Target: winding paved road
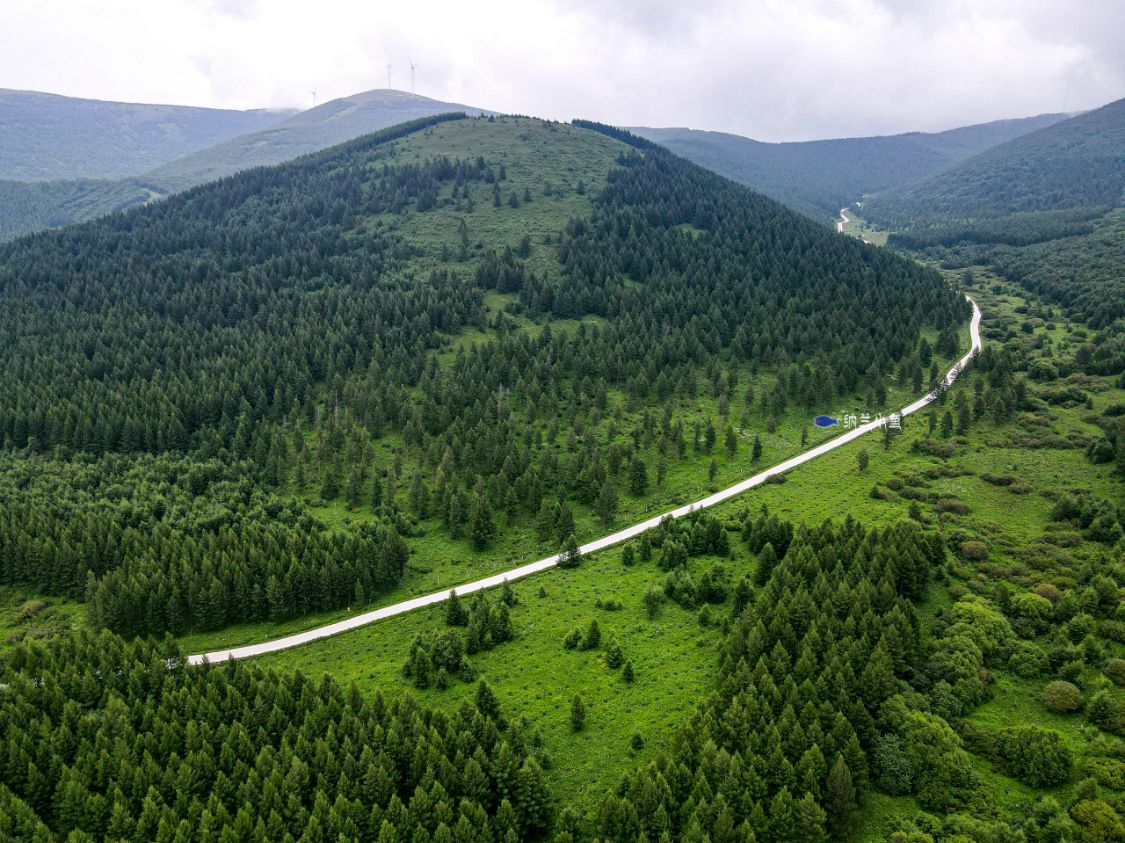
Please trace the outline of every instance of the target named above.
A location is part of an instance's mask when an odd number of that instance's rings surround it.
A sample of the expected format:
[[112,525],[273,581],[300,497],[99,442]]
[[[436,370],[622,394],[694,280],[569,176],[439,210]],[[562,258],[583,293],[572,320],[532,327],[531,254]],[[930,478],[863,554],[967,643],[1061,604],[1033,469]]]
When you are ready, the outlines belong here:
[[[580,546],[581,554],[590,554],[627,540],[656,527],[666,517],[678,518],[715,505],[763,483],[771,476],[778,475],[842,446],[882,426],[883,421],[872,421],[855,428],[796,456],[775,465],[741,482],[702,499],[656,516]],[[261,643],[188,656],[189,664],[247,658],[294,647],[332,636],[384,619],[446,600],[451,589],[414,598],[303,632]],[[455,587],[456,594],[461,595],[502,585],[506,581],[518,579],[553,567],[559,562],[561,554],[557,554],[483,579]],[[944,387],[952,384],[963,368],[981,348],[980,331],[981,311],[974,300],[966,295],[974,310],[970,325],[971,349],[949,372],[943,380]],[[936,400],[937,394],[932,392],[912,403],[900,411],[903,416],[916,412]]]

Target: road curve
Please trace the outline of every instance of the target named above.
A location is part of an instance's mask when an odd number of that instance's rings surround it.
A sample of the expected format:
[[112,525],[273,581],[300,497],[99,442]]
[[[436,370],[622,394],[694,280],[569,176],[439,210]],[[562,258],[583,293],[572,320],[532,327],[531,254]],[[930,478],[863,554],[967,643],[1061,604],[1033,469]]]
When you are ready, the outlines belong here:
[[[677,518],[715,505],[763,483],[769,478],[787,471],[848,443],[882,426],[883,421],[872,421],[853,429],[796,456],[770,467],[747,479],[702,499],[661,514],[580,546],[581,554],[593,553],[632,538],[659,525],[665,517]],[[335,635],[384,619],[447,600],[451,589],[446,589],[371,611],[303,632],[261,643],[188,656],[188,664],[197,664],[247,658],[290,648]],[[551,568],[558,563],[561,554],[557,554],[483,579],[454,587],[457,594],[462,595],[493,587]],[[943,386],[951,385],[963,368],[981,349],[980,331],[981,312],[974,299],[965,295],[974,308],[970,325],[971,349],[944,377]],[[901,410],[903,416],[916,412],[936,400],[937,392],[931,392]]]

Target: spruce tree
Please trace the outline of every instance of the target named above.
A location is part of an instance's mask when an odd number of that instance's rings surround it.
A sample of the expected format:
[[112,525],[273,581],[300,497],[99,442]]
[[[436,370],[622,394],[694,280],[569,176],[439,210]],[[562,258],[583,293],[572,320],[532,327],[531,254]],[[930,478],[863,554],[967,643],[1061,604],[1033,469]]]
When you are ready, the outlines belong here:
[[581,696],[576,694],[573,698],[570,713],[570,722],[572,731],[576,732],[580,731],[584,728],[587,714],[586,706]]

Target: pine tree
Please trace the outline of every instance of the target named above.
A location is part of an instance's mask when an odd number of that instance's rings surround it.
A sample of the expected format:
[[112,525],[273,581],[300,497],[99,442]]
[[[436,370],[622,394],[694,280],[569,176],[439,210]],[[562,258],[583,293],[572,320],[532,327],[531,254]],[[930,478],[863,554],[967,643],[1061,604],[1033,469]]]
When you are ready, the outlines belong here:
[[567,537],[563,545],[558,564],[559,568],[573,568],[578,566],[581,561],[581,552],[573,531]]
[[625,660],[624,656],[615,636],[611,636],[610,640],[605,650],[606,663],[609,668],[614,669],[621,667]]
[[572,731],[576,732],[580,731],[584,728],[587,714],[586,706],[580,695],[575,695],[572,701],[570,716],[570,722]]
[[339,493],[340,489],[340,477],[339,468],[334,460],[330,460],[325,468],[320,492],[323,499],[327,501],[335,500]]
[[575,533],[576,526],[572,511],[565,501],[560,504],[557,519],[555,525],[555,530],[561,541],[564,541]]
[[591,650],[597,648],[601,641],[601,631],[596,618],[591,620],[586,632],[583,636],[581,644],[581,649],[586,650]]
[[759,462],[762,456],[762,443],[759,435],[755,435],[752,445],[751,462],[755,464]]
[[833,837],[843,840],[848,837],[852,828],[857,808],[856,793],[851,774],[843,755],[838,755],[826,781],[823,805],[827,817],[828,827]]
[[478,494],[475,498],[472,513],[470,519],[470,540],[475,550],[484,550],[497,537],[498,531],[494,522],[491,507],[484,495]]
[[446,602],[445,613],[445,623],[450,626],[466,626],[469,620],[468,615],[456,591],[451,589],[449,598]]
[[758,566],[755,572],[755,583],[760,586],[764,586],[768,581],[771,574],[779,561],[775,550],[772,543],[767,542],[759,553],[758,558]]
[[499,701],[494,691],[485,680],[481,678],[477,685],[474,696],[474,703],[477,709],[483,716],[496,722],[498,727],[503,728],[504,721]]
[[631,494],[638,497],[644,495],[647,489],[648,478],[647,471],[647,467],[644,460],[638,455],[633,458],[630,467],[629,476],[630,490]]
[[618,503],[617,496],[612,483],[607,476],[601,487],[596,506],[600,518],[605,526],[609,527],[612,523],[617,510]]
[[555,510],[545,498],[541,503],[537,516],[536,524],[538,536],[541,541],[547,540],[555,531]]

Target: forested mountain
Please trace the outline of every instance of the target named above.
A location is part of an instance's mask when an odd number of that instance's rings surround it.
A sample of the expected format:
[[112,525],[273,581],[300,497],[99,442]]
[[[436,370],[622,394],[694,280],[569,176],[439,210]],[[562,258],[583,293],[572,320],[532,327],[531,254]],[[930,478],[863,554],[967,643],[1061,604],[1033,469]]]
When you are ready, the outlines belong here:
[[913,183],[977,153],[1011,139],[1067,119],[1067,114],[1047,114],[1029,118],[996,121],[934,133],[912,132],[898,135],[783,143],[765,143],[732,134],[677,128],[635,128],[633,132],[666,146],[675,153],[762,192],[814,218],[835,218],[839,209],[868,194]]
[[188,154],[243,134],[254,133],[287,120],[294,111],[261,109],[243,111],[193,107],[98,101],[37,92],[0,89],[0,181],[42,182],[75,179],[115,179],[142,173]]
[[1100,108],[996,146],[922,182],[886,192],[865,204],[865,214],[880,224],[897,228],[919,228],[935,224],[970,221],[1022,213],[1073,211],[1095,212],[1125,205],[1125,98]]
[[159,196],[136,179],[102,180],[80,179],[48,182],[0,181],[0,243],[27,233],[66,226],[76,221],[93,218],[142,204]]
[[[298,535],[291,553],[263,554],[253,548],[291,542],[266,523],[262,534],[248,526],[279,506],[274,492],[317,483],[324,497],[375,504],[374,541],[388,529],[411,532],[398,503],[404,490],[414,516],[439,516],[447,531],[485,548],[498,532],[493,513],[506,513],[509,523],[541,516],[543,507],[592,506],[614,490],[624,469],[648,474],[658,414],[672,395],[695,395],[701,376],[732,391],[742,372],[775,371],[777,380],[760,404],[772,415],[860,391],[885,401],[886,377],[896,371],[922,384],[931,354],[922,329],[939,332],[938,351],[949,353],[967,308],[937,274],[834,234],[762,197],[627,134],[520,119],[464,119],[451,114],[402,125],[281,167],[255,169],[142,208],[0,248],[0,438],[30,459],[75,455],[79,465],[103,459],[94,476],[118,478],[102,492],[92,488],[85,468],[39,465],[13,484],[28,494],[3,525],[4,579],[89,599],[98,622],[126,632],[212,628],[243,619],[288,616],[366,598],[397,583],[403,566],[364,549],[361,533],[352,552],[307,544],[320,527],[292,514]],[[128,512],[107,504],[132,482],[151,486],[161,504]],[[664,408],[658,456],[687,453],[683,423]],[[613,394],[650,413],[630,439],[611,416]],[[388,435],[405,446],[390,463],[372,466],[373,444]],[[519,327],[584,316],[598,319],[575,332]],[[218,533],[214,547],[177,542],[178,530],[196,534],[204,523]],[[450,348],[451,337],[483,328],[488,341]],[[236,491],[241,477],[264,491],[258,500]],[[94,563],[81,549],[92,542],[105,549]],[[308,576],[320,576],[316,597],[302,586]]]
[[915,185],[877,195],[864,203],[863,217],[893,231],[888,242],[892,246],[918,252],[953,267],[985,263],[1046,298],[1063,305],[1100,329],[1125,315],[1125,251],[1120,246],[1125,189],[1125,99],[1003,144]]
[[[421,117],[454,111],[478,114],[490,113],[476,108],[438,101],[398,91],[380,89],[340,98],[302,112],[247,112],[252,115],[269,114],[270,119],[183,151],[176,156],[149,161],[145,166],[113,172],[124,177],[113,180],[76,179],[29,183],[0,180],[0,242],[28,233],[67,225],[140,204],[250,168],[280,163],[390,126]],[[113,143],[126,144],[133,142],[131,136],[122,130]]]

